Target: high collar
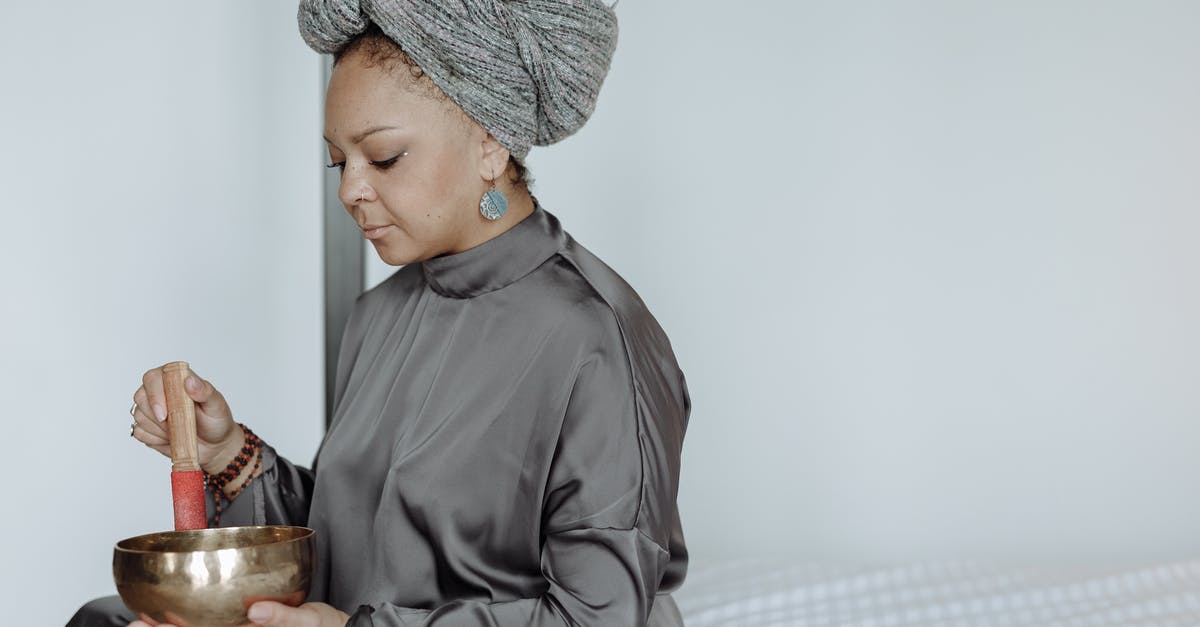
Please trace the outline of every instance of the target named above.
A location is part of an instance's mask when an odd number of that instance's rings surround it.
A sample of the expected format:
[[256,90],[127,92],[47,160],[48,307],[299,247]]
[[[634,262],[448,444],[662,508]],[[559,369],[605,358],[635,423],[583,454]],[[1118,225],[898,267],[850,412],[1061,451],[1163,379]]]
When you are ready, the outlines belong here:
[[534,196],[534,208],[533,212],[497,236],[465,251],[432,258],[421,262],[424,275],[433,290],[441,295],[454,298],[469,298],[502,288],[529,274],[563,247],[566,242],[566,236],[557,218],[544,209]]

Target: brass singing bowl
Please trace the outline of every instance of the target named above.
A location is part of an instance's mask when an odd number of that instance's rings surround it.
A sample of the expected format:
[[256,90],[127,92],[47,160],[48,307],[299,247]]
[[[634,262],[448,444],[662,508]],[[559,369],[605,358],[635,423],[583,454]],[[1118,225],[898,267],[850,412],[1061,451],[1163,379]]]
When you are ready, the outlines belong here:
[[310,589],[314,559],[314,530],[292,526],[247,526],[153,533],[121,540],[114,548],[113,573],[118,593],[128,608],[136,614],[181,627],[232,627],[248,624],[246,611],[256,601],[271,600],[297,607],[303,602]]

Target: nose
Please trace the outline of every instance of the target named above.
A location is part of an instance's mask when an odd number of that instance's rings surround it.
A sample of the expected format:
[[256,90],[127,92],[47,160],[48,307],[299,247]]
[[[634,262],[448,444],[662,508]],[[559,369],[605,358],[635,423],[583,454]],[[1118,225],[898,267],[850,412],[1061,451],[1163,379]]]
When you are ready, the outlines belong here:
[[370,199],[372,194],[370,187],[364,177],[358,173],[358,168],[352,168],[348,163],[343,173],[338,189],[339,200],[349,209]]

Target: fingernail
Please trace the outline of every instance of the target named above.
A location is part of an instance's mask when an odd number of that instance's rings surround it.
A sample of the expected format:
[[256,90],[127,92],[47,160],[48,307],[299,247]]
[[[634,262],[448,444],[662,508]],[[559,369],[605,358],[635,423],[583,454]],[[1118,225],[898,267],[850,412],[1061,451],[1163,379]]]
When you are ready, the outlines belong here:
[[162,405],[154,404],[153,411],[155,416],[160,422],[166,420],[166,413],[165,409]]
[[188,388],[193,391],[198,391],[200,386],[198,381],[194,375],[189,375],[185,383]]
[[252,605],[248,611],[247,616],[251,621],[258,623],[268,620],[271,616],[271,611],[269,606],[260,603],[258,604]]

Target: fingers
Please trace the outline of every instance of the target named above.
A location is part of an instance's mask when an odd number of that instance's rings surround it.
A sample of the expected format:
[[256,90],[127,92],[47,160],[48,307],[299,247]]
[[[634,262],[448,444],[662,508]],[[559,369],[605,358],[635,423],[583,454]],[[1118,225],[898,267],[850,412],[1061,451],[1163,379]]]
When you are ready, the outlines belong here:
[[[165,420],[167,416],[166,402],[162,376],[162,366],[146,371],[143,376],[141,389],[145,392],[148,410],[147,414],[151,415],[161,422]],[[202,406],[216,402],[223,404],[224,400],[211,384],[200,377],[193,370],[185,381],[185,389],[191,398]]]
[[345,627],[350,616],[327,604],[313,602],[305,603],[299,607],[291,607],[274,601],[261,601],[252,605],[248,611],[248,617],[256,625],[264,627]]
[[136,422],[130,435],[136,440],[144,444],[150,448],[166,456],[170,457],[171,454],[169,441],[165,438],[154,434],[148,433],[144,425]]
[[[201,465],[208,465],[214,456],[223,455],[225,451],[232,449],[235,453],[241,447],[242,435],[223,396],[211,383],[193,371],[184,379],[184,390],[195,404],[196,427]],[[165,422],[167,415],[162,366],[145,371],[142,378],[142,384],[134,393],[132,436],[140,442],[166,456],[170,456],[169,431]]]
[[[170,456],[169,436],[165,422],[166,416],[165,394],[163,388],[161,367],[148,370],[143,374],[142,384],[134,393],[134,406],[131,414],[133,421],[131,436],[143,444],[165,456]],[[149,618],[143,617],[142,622],[154,624]]]
[[303,607],[297,608],[290,607],[277,602],[264,601],[253,604],[248,611],[248,616],[253,623],[265,627],[320,627],[320,616],[311,610]]
[[135,422],[132,431],[131,436],[148,446],[155,447],[160,446],[169,445],[168,437],[152,432],[144,425],[145,419],[139,420],[135,418]]
[[152,619],[144,613],[139,614],[140,619],[130,623],[128,627],[173,627],[172,625],[165,623],[160,623]]
[[185,387],[189,395],[196,403],[207,403],[215,392],[215,389],[210,382],[203,379],[193,371],[185,381]]
[[134,396],[134,411],[131,413],[135,423],[146,433],[161,439],[165,444],[169,435],[166,429],[165,423],[159,422],[149,415],[149,409],[146,400],[146,394],[144,388],[140,387]]
[[133,423],[130,435],[135,439],[162,454],[170,457],[169,435],[166,430],[165,423],[158,421],[149,415],[149,405],[148,396],[144,387],[138,388],[134,395],[134,404],[132,413]]
[[149,413],[160,422],[164,421],[167,416],[165,395],[162,380],[162,373],[161,368],[152,368],[144,373],[142,380],[142,388],[145,392],[146,396],[146,404],[150,411]]
[[[222,394],[209,382],[193,371],[185,380],[184,385],[186,392],[196,404],[197,434],[202,444],[212,447],[200,450],[202,464],[212,460],[212,456],[233,447],[235,451],[241,447],[242,435],[235,423],[230,410]],[[236,445],[228,442],[231,437],[237,440]]]
[[[167,419],[166,401],[161,367],[149,369],[143,374],[141,387],[135,392],[134,399],[135,403],[147,417],[152,417],[160,424]],[[184,387],[190,398],[198,404],[198,412],[217,418],[227,417],[230,413],[223,397],[212,384],[192,371],[184,382]],[[153,429],[147,426],[147,432],[155,433]],[[165,434],[165,425],[162,432]]]
[[230,419],[231,413],[224,398],[209,381],[205,380],[193,371],[185,381],[185,389],[190,397],[198,404],[198,410],[203,415],[221,420]]
[[132,437],[152,449],[166,456],[171,457],[171,452],[169,443],[159,443],[156,438],[145,433],[141,426],[137,425],[133,430]]

